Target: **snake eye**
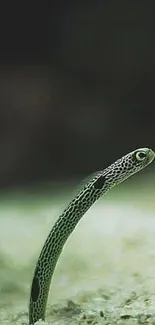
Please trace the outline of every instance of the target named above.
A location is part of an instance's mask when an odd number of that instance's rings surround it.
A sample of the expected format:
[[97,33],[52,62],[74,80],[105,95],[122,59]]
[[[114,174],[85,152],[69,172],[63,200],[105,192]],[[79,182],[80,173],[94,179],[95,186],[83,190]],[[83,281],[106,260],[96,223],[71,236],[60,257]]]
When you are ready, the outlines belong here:
[[145,160],[146,156],[146,152],[142,151],[140,151],[136,153],[136,158],[138,161],[142,161]]

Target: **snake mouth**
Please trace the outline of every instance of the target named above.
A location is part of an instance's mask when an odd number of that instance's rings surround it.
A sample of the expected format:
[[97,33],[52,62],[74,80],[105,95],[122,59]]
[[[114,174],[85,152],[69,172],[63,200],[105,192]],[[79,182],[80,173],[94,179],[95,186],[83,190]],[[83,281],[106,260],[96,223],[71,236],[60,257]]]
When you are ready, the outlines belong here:
[[150,163],[154,160],[155,156],[155,152],[151,149],[149,149],[148,160],[149,164]]

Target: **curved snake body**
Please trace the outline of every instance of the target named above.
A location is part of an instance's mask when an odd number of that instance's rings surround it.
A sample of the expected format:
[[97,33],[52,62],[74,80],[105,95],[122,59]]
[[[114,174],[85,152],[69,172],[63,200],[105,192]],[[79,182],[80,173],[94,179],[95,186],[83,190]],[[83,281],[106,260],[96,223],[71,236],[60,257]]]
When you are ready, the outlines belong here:
[[44,244],[37,263],[35,270],[31,288],[29,311],[29,324],[33,324],[40,319],[44,320],[48,295],[51,279],[58,259],[65,243],[81,218],[97,199],[115,185],[120,183],[129,177],[145,167],[154,159],[155,155],[151,149],[146,148],[142,148],[129,153],[104,170],[98,172],[94,175],[89,180],[60,216],[48,236]]

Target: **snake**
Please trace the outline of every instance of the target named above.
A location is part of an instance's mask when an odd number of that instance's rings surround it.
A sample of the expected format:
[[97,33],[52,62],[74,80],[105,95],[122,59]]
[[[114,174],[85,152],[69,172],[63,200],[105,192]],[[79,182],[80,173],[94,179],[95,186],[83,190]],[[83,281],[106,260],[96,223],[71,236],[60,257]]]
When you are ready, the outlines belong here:
[[89,179],[81,188],[73,198],[64,211],[58,218],[44,243],[35,268],[30,292],[29,313],[29,325],[34,325],[39,320],[45,320],[46,307],[52,276],[59,257],[68,238],[73,231],[80,220],[86,212],[102,195],[107,193],[111,188],[117,185],[144,168],[152,162],[155,157],[155,154],[153,150],[148,148],[139,148],[125,155],[103,170],[93,173],[89,178]]

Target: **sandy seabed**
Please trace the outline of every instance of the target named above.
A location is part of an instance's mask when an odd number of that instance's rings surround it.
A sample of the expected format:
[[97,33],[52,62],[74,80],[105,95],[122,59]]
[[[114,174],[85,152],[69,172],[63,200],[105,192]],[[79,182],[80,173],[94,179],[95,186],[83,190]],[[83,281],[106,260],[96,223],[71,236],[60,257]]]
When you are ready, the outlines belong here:
[[[46,315],[46,322],[40,321],[36,324],[60,325],[65,324],[129,324],[155,324],[155,212],[130,204],[126,201],[101,200],[91,208],[80,222],[67,242],[57,265],[50,290]],[[21,325],[28,324],[28,308],[30,287],[34,268],[40,250],[54,222],[62,210],[61,204],[43,205],[37,209],[23,209],[17,206],[1,207],[0,230],[0,324],[9,325],[17,324]]]

